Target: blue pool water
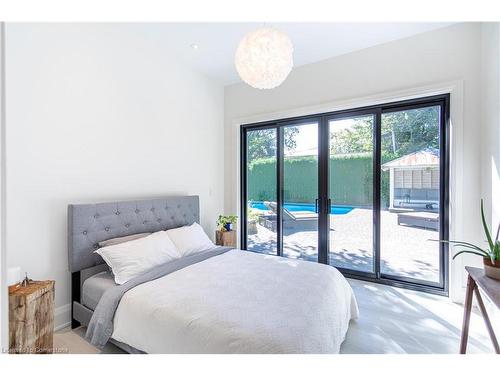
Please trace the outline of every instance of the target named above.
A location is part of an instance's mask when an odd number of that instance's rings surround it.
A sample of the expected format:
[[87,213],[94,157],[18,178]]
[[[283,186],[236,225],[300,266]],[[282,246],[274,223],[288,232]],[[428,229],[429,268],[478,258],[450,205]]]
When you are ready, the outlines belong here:
[[[296,203],[290,202],[289,203],[285,203],[284,207],[288,210],[293,212],[294,211],[306,211],[315,212],[315,204],[300,203]],[[330,213],[336,215],[341,215],[349,213],[354,207],[346,206],[337,206],[331,205],[330,209]],[[268,210],[268,209],[263,202],[259,202],[255,201],[256,202],[252,202],[251,207],[262,210]]]

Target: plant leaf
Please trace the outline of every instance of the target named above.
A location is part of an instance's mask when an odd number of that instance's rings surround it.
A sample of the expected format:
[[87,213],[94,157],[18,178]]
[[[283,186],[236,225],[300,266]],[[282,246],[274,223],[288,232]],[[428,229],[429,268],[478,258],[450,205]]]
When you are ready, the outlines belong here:
[[449,243],[453,245],[454,246],[461,246],[471,248],[483,253],[487,255],[485,256],[489,256],[489,253],[483,249],[471,243],[466,242],[462,241],[444,240],[430,240],[433,241],[445,243]]
[[461,244],[452,245],[455,247],[462,247],[470,249],[476,253],[481,254],[482,254],[483,257],[491,257],[492,255],[486,251],[481,249],[476,249],[476,248]]
[[488,228],[484,214],[483,203],[483,199],[481,199],[481,215],[483,227],[486,235],[491,252],[494,252],[494,245]]
[[454,255],[452,259],[454,260],[457,256],[463,253],[468,253],[476,255],[483,257],[485,256],[480,253],[473,251],[467,250],[463,250],[459,252]]

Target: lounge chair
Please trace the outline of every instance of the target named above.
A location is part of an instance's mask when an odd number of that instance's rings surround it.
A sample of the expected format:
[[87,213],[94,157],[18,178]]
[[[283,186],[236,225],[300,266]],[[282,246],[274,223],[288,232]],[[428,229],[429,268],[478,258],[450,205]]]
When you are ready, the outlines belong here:
[[[318,214],[308,211],[290,211],[283,207],[283,230],[287,232],[314,231],[318,229]],[[264,219],[273,222],[270,226],[269,225],[265,226],[274,231],[276,230],[276,221],[278,208],[276,202],[264,202],[264,205],[273,213],[270,215],[264,215],[267,217]]]
[[439,229],[439,214],[435,213],[427,212],[407,212],[403,213],[398,213],[397,215],[398,225],[405,225],[409,226],[416,227],[438,231]]

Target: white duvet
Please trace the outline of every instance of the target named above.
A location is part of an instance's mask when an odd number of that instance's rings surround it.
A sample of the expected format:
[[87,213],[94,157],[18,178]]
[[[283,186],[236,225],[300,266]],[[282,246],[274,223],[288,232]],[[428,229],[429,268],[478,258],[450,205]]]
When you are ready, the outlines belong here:
[[133,288],[124,295],[115,314],[112,338],[148,353],[338,353],[347,331],[350,319],[358,318],[358,309],[353,291],[343,276],[333,267],[315,263],[253,253],[248,251],[232,250]]

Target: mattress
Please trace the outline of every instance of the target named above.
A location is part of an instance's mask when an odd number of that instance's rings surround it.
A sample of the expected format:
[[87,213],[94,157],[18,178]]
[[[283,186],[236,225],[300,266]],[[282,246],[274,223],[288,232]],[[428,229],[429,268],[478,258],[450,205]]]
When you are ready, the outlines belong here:
[[96,310],[95,309],[100,299],[106,290],[117,285],[114,280],[113,274],[109,271],[106,271],[95,274],[84,281],[82,288],[82,299],[81,297],[82,304],[92,310]]

